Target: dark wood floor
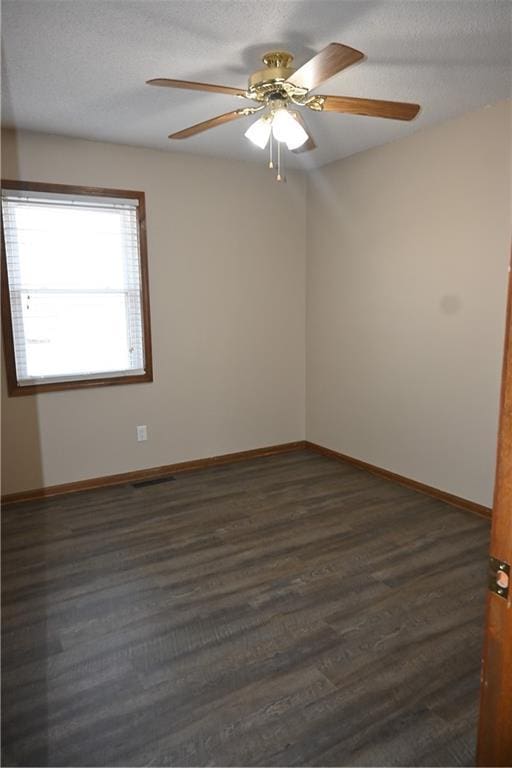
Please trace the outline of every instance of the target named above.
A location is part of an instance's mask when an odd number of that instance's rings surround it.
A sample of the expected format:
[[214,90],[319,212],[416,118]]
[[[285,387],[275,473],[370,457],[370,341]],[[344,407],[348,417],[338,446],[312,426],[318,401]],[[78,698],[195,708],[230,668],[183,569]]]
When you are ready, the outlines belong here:
[[338,462],[305,451],[178,475],[174,482],[136,488],[126,486],[8,507],[4,512],[3,559],[3,765],[27,766],[233,766],[344,765],[361,766],[472,765],[474,756],[489,522]]

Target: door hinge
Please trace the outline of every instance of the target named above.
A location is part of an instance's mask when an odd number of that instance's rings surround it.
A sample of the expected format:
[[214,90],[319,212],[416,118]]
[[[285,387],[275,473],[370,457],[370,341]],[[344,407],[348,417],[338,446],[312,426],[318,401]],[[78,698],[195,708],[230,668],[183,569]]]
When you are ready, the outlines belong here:
[[490,556],[489,559],[489,583],[488,581],[489,590],[501,597],[507,600],[509,591],[510,571],[510,564],[506,562]]

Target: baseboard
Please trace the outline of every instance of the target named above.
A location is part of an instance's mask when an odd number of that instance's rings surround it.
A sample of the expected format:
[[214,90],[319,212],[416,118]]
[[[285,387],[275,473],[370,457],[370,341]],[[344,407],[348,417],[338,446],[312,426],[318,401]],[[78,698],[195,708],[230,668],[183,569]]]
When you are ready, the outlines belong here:
[[43,499],[66,494],[127,484],[138,481],[156,478],[187,471],[248,460],[254,458],[307,449],[328,457],[344,462],[457,507],[491,518],[493,510],[484,506],[363,461],[324,447],[312,442],[303,440],[288,443],[187,461],[113,475],[99,477],[3,495],[1,499],[2,504],[11,504],[26,501]]
[[324,447],[309,441],[305,441],[305,447],[322,455],[347,463],[394,482],[457,507],[479,514],[487,518],[491,518],[492,514],[492,509],[484,506],[477,503],[449,493],[368,463],[352,457]]
[[305,440],[293,442],[216,456],[187,461],[113,475],[99,477],[68,483],[3,495],[1,500],[3,504],[9,504],[26,501],[43,499],[60,495],[127,484],[132,482],[155,478],[186,471],[243,461],[255,458],[300,450],[305,448]]

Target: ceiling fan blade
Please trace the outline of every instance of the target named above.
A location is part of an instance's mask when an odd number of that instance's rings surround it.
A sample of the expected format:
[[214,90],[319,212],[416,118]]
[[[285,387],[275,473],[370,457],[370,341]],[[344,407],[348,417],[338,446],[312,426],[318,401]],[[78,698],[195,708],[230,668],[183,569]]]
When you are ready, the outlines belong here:
[[157,78],[146,81],[146,84],[164,87],[183,89],[205,91],[231,95],[245,97],[245,91],[241,89],[232,87],[191,81],[176,80],[164,78]]
[[364,57],[364,54],[359,51],[339,43],[331,43],[308,61],[289,77],[287,81],[294,85],[305,88],[309,91],[319,85],[339,72],[355,63]]
[[407,121],[411,121],[418,113],[421,107],[418,104],[359,98],[338,96],[321,96],[325,100],[323,104],[323,111],[327,111],[393,119]]
[[301,125],[308,135],[308,140],[302,145],[296,149],[290,151],[294,152],[292,153],[298,154],[313,150],[317,147],[317,146],[307,126],[305,121],[300,113],[294,113],[296,119]]
[[184,139],[220,125],[240,118],[247,115],[241,110],[235,110],[237,111],[228,112],[197,124],[172,134],[170,134],[168,138],[173,139]]

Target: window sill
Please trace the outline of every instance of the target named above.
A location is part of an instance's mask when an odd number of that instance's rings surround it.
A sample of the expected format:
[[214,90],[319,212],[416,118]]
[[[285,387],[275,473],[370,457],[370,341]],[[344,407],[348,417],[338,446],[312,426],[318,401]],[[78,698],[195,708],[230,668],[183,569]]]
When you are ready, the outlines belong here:
[[153,381],[153,375],[152,371],[145,372],[147,373],[135,375],[111,376],[91,379],[48,383],[42,383],[23,386],[19,385],[17,381],[12,382],[8,382],[8,395],[11,397],[30,395],[35,395],[40,393],[80,389],[87,389],[98,387],[132,384],[149,383]]

